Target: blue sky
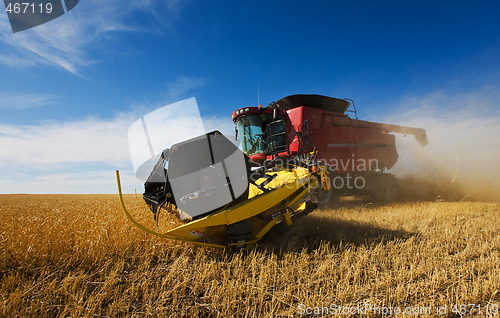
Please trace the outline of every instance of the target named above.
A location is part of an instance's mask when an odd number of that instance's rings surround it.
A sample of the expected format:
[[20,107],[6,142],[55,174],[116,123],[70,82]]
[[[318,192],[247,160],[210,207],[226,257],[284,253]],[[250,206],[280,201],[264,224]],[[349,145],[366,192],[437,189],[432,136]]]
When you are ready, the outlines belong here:
[[500,3],[496,1],[467,2],[463,1],[315,1],[201,1],[151,0],[134,2],[113,0],[81,0],[74,9],[57,19],[32,29],[12,34],[5,11],[0,14],[0,179],[0,193],[115,193],[114,170],[121,169],[126,191],[142,191],[141,182],[134,179],[127,141],[127,129],[134,120],[158,107],[187,98],[196,97],[202,118],[210,119],[226,131],[231,131],[230,113],[238,107],[255,105],[268,103],[290,94],[307,93],[354,99],[361,119],[421,124],[407,117],[416,108],[434,115],[443,113],[428,110],[428,104],[447,111],[475,109],[473,113],[488,118],[497,118],[500,77]]

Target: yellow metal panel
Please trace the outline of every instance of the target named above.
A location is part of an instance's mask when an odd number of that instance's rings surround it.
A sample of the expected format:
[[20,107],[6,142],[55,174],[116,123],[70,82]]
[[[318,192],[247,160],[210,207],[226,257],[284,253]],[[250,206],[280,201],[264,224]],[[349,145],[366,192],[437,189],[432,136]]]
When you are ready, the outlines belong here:
[[223,225],[227,224],[226,217],[226,211],[222,210],[222,211],[218,213],[214,213],[202,218],[195,220],[183,225],[173,229],[167,232],[169,234],[178,235],[181,233],[188,233],[192,230],[200,229],[214,226]]
[[284,219],[287,225],[290,225],[288,226],[292,225],[292,221],[291,216],[289,211],[287,211],[287,212],[283,214]]
[[290,207],[294,205],[304,198],[305,195],[310,192],[313,188],[317,186],[317,181],[315,178],[311,178],[310,181],[310,183],[306,189],[305,189],[288,204],[288,207]]
[[232,209],[227,212],[227,224],[232,224],[238,222],[256,215],[261,213],[269,209],[278,204],[294,193],[303,186],[298,182],[294,182],[282,187],[256,197],[243,206],[236,209]]
[[257,240],[258,240],[264,236],[271,228],[279,222],[279,218],[275,219],[266,224],[255,236]]
[[[267,210],[278,204],[302,187],[304,181],[300,181],[296,179],[279,188],[252,198],[252,199],[242,202],[231,207],[227,210],[217,211],[208,216],[196,220],[171,230],[166,233],[176,235],[183,235],[189,234],[191,230],[226,224],[228,225],[250,218]],[[301,194],[308,191],[306,188]],[[295,199],[296,203],[299,200]],[[289,173],[285,176],[288,177]]]

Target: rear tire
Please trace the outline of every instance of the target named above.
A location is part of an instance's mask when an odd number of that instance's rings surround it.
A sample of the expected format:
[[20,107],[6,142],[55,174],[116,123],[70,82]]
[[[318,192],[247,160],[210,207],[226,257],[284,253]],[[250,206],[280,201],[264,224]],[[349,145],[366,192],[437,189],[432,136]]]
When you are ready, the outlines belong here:
[[367,180],[370,195],[371,195],[373,200],[377,202],[391,202],[396,200],[399,193],[399,186],[396,178],[394,175],[382,173],[378,173],[372,176]]

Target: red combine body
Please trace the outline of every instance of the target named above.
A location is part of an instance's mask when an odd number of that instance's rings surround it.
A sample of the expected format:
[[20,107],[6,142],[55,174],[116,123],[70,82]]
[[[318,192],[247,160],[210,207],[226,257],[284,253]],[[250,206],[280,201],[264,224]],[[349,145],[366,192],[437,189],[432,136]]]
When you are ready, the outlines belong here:
[[[393,200],[397,193],[397,184],[394,176],[382,172],[393,167],[398,159],[394,133],[412,134],[422,146],[427,145],[426,131],[422,129],[367,121],[350,118],[345,112],[356,112],[348,110],[351,105],[350,101],[319,95],[291,95],[271,104],[267,107],[244,107],[233,112],[232,116],[243,151],[254,161],[260,162],[273,157],[292,158],[298,155],[303,155],[315,150],[319,159],[325,162],[330,172],[331,192],[324,194],[324,200],[332,197],[337,199],[341,196],[350,195],[369,194],[379,200]],[[271,142],[273,151],[268,147]]]

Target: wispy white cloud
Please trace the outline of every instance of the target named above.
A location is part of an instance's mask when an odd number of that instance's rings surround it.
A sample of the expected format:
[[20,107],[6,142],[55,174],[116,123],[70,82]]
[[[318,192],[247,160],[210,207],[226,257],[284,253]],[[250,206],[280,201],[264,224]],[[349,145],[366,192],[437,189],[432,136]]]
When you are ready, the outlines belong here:
[[207,84],[208,80],[204,78],[196,77],[185,76],[181,76],[176,79],[167,83],[166,85],[168,97],[174,100],[184,97],[188,92],[192,92],[194,90]]
[[128,128],[135,118],[131,115],[121,115],[110,120],[89,118],[84,120],[72,122],[45,122],[38,125],[25,126],[0,124],[0,193],[116,193],[116,183],[114,170],[121,169],[124,182],[124,191],[130,193],[136,188],[141,188],[141,182],[134,177],[128,145],[127,134]]
[[[129,149],[128,132],[129,127],[139,116],[135,114],[122,114],[111,119],[88,118],[80,121],[64,122],[43,122],[38,125],[16,125],[0,124],[0,193],[116,193],[116,184],[114,170],[118,169],[122,172],[124,192],[133,193],[135,189],[142,193],[142,182],[135,178]],[[229,118],[214,118],[203,119],[205,129],[217,128],[224,132],[235,131]],[[175,128],[165,127],[165,134],[174,134],[179,132],[167,130]]]
[[[80,171],[67,172],[43,173],[34,170],[30,175],[22,174],[18,174],[8,175],[12,179],[6,180],[0,180],[0,193],[31,193],[40,194],[47,193],[60,194],[73,193],[84,194],[88,193],[109,194],[117,193],[117,185],[114,169],[103,170],[95,170],[87,169],[84,165]],[[130,171],[124,170],[120,170],[120,176],[122,187],[122,191],[125,193],[143,192],[143,183],[138,180]]]
[[53,104],[57,102],[54,96],[50,95],[42,94],[24,94],[8,93],[4,93],[0,92],[0,109],[15,109],[19,110],[48,105]]
[[229,138],[234,138],[235,132],[235,126],[232,120],[230,115],[221,117],[219,116],[207,117],[209,118],[203,118],[204,127],[207,132],[217,130]]
[[[81,121],[69,122],[46,122],[39,125],[31,125],[27,126],[0,124],[0,170],[7,166],[52,171],[71,165],[90,164],[102,164],[110,166],[132,168],[129,148],[128,131],[130,125],[137,119],[130,115],[122,115],[110,120],[89,118]],[[214,118],[203,119],[204,125],[210,130],[217,129],[226,134],[234,133],[232,122],[226,118]],[[178,129],[171,127],[165,127],[165,134],[178,134]]]
[[37,169],[51,169],[66,164],[97,163],[120,166],[126,165],[128,158],[127,129],[132,120],[126,117],[119,117],[112,120],[103,120],[90,118],[81,121],[69,122],[49,122],[38,125],[23,126],[0,124],[0,168],[7,166],[29,167]]
[[[129,1],[111,0],[104,1],[94,0],[81,1],[73,10],[54,20],[31,29],[13,34],[9,32],[10,26],[6,15],[0,16],[0,29],[5,31],[0,33],[0,47],[2,51],[0,58],[0,63],[6,65],[17,68],[22,68],[44,64],[62,68],[72,73],[78,74],[80,68],[95,63],[95,58],[90,52],[97,48],[106,50],[106,42],[114,32],[161,32],[166,29],[172,31],[172,24],[179,15],[181,4],[179,0],[166,0]],[[150,25],[134,23],[132,18],[133,14],[144,14],[150,17],[149,21]]]

